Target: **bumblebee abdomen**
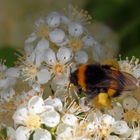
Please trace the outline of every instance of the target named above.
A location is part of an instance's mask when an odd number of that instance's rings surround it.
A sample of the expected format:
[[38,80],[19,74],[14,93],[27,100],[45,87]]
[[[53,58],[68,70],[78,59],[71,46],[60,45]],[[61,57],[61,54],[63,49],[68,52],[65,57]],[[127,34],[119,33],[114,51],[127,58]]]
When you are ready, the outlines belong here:
[[88,65],[85,73],[86,80],[84,81],[88,84],[86,85],[90,85],[95,86],[96,84],[101,82],[105,77],[105,73],[101,67],[100,65]]
[[81,86],[83,90],[94,88],[94,84],[95,85],[100,82],[105,78],[105,73],[102,69],[100,65],[83,65],[79,67],[77,75],[78,79],[78,83],[80,87]]
[[79,67],[77,75],[78,79],[78,85],[84,90],[86,90],[87,86],[86,79],[86,71],[88,66],[87,65],[83,65]]

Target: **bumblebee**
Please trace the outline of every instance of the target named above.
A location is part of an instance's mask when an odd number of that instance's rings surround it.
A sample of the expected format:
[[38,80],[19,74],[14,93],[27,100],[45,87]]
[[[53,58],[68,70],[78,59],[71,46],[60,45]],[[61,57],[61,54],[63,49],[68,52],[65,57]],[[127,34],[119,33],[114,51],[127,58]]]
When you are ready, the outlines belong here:
[[71,83],[77,87],[78,91],[78,93],[85,92],[88,98],[93,99],[96,103],[98,100],[98,104],[105,106],[109,106],[111,103],[111,98],[120,96],[123,91],[131,91],[136,89],[138,87],[136,86],[137,80],[133,76],[125,72],[122,72],[113,67],[109,65],[92,64],[88,64],[86,65],[82,65],[77,69],[73,72],[71,72],[70,77],[70,83]]

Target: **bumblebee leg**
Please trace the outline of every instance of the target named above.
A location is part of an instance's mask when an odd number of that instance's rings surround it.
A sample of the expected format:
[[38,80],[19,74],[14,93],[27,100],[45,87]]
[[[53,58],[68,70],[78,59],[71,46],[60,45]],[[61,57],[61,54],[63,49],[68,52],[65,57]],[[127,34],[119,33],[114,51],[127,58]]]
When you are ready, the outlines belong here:
[[98,89],[94,89],[90,90],[92,89],[87,89],[87,94],[88,98],[92,99],[99,94],[99,90]]

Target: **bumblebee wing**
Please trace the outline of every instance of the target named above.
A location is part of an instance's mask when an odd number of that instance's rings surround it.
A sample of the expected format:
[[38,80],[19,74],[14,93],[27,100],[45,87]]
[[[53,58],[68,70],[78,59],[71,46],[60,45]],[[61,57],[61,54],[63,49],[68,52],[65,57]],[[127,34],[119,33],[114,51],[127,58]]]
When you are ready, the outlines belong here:
[[106,78],[102,80],[103,81],[95,85],[98,88],[109,88],[117,90],[121,90],[121,89],[125,91],[135,90],[137,88],[136,84],[137,82],[136,78],[135,78],[131,75],[127,73],[118,71],[118,70],[105,69]]
[[136,78],[130,74],[125,72],[122,72],[122,74],[124,77],[123,85],[124,87],[124,91],[135,90],[137,87],[137,82],[138,82]]

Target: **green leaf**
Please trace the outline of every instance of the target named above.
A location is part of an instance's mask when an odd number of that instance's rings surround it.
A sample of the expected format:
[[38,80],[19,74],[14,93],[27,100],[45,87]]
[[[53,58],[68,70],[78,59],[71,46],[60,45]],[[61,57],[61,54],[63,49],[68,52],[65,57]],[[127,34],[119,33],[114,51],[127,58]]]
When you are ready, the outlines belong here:
[[5,64],[10,67],[10,66],[14,66],[14,62],[18,59],[17,58],[15,54],[16,50],[12,48],[4,47],[5,48],[0,48],[0,59],[2,59],[6,60],[6,63]]

